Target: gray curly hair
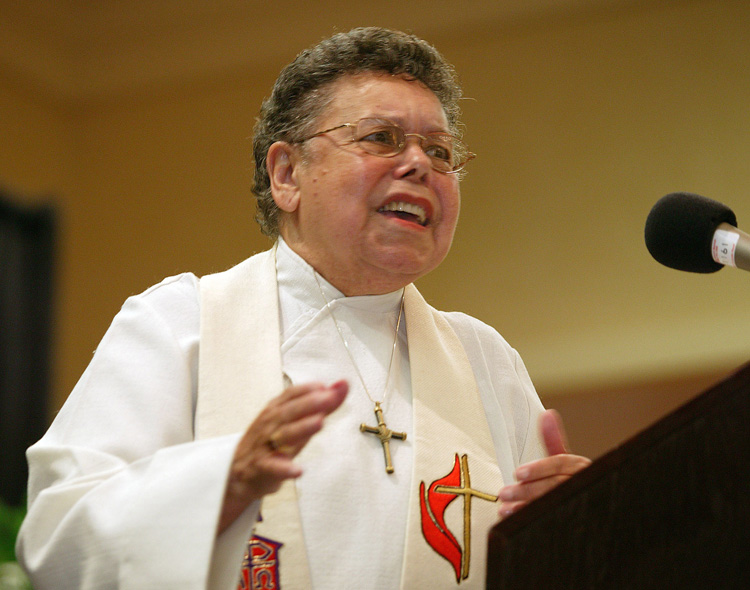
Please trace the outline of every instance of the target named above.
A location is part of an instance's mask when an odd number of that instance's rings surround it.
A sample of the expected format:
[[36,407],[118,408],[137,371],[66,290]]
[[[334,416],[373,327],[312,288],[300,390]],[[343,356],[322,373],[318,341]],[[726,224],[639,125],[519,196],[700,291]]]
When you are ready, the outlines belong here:
[[281,71],[270,96],[263,101],[254,130],[253,149],[255,164],[254,184],[252,190],[257,202],[256,220],[264,234],[272,238],[279,236],[279,210],[271,194],[270,180],[266,167],[266,156],[271,145],[276,141],[297,142],[312,132],[318,117],[333,98],[329,91],[333,82],[344,76],[368,72],[380,72],[393,75],[401,75],[421,82],[435,94],[443,107],[451,132],[459,134],[460,101],[462,93],[454,69],[432,45],[411,34],[375,27],[367,27],[336,34],[301,53]]

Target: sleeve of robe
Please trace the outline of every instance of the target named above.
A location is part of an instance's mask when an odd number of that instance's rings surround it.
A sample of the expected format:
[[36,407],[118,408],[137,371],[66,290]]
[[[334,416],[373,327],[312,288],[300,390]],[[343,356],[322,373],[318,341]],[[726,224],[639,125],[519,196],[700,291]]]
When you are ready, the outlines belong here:
[[45,436],[29,450],[29,511],[16,544],[19,558],[29,573],[35,590],[139,589],[236,589],[242,556],[257,514],[257,506],[252,506],[217,540],[215,536],[229,465],[240,434],[193,441],[193,422],[197,377],[199,321],[198,279],[187,274],[166,280],[142,294],[128,299],[105,335],[90,364]]

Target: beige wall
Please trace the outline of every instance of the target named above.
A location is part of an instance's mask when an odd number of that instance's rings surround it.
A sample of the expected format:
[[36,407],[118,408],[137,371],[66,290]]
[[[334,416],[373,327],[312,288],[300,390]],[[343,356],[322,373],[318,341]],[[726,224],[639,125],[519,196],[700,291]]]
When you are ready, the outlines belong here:
[[[651,206],[661,195],[678,190],[698,192],[731,205],[745,229],[750,218],[750,114],[750,4],[742,0],[644,2],[627,9],[483,25],[428,36],[456,64],[469,98],[464,105],[468,144],[479,154],[463,184],[463,209],[454,249],[442,267],[419,282],[424,294],[439,308],[464,310],[495,326],[520,351],[545,400],[565,406],[578,400],[574,438],[584,440],[586,425],[612,407],[613,390],[626,400],[635,382],[647,391],[631,401],[642,406],[663,380],[701,383],[750,359],[749,276],[729,269],[708,277],[670,271],[653,262],[642,243],[643,224]],[[290,34],[289,52],[258,71],[245,68],[73,104],[40,97],[0,62],[0,183],[28,194],[54,193],[62,214],[58,295],[54,407],[62,403],[123,300],[167,275],[189,270],[199,274],[225,268],[267,245],[252,221],[250,150],[253,119],[278,70],[301,47]],[[618,415],[625,437],[669,408],[653,403],[649,412]],[[418,25],[389,17],[382,24],[421,32]],[[349,26],[331,13],[328,31]],[[683,388],[671,406],[698,389]],[[616,441],[602,438],[592,455]]]
[[[441,282],[448,277],[455,287],[445,304],[467,309],[497,326],[521,349],[540,386],[547,389],[653,374],[742,361],[750,352],[748,276],[728,270],[708,277],[670,271],[654,263],[643,245],[643,224],[652,204],[662,195],[679,189],[697,192],[731,204],[741,223],[750,219],[750,120],[745,107],[750,89],[750,4],[737,2],[691,2],[624,13],[575,18],[498,31],[479,31],[464,49],[450,48],[473,102],[467,103],[468,139],[480,154],[467,179],[461,231]],[[481,299],[472,298],[477,277],[484,282]],[[466,67],[480,59],[482,68]]]

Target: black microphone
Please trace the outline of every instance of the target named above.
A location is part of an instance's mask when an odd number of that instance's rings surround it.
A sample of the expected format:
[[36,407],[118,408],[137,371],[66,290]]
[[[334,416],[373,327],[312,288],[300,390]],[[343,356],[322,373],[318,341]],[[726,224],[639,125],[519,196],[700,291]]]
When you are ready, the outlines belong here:
[[699,273],[709,273],[718,271],[725,265],[750,270],[750,236],[737,229],[736,215],[728,207],[716,201],[692,193],[672,193],[661,198],[654,206],[648,216],[645,228],[645,239],[648,250],[657,261],[669,267],[680,270]]

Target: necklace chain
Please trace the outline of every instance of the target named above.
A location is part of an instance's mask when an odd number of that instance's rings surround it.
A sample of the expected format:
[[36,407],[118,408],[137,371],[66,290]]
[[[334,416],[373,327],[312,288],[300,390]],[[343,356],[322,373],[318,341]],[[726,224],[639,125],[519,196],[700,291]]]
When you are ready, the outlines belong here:
[[394,339],[391,351],[387,374],[381,401],[374,400],[371,395],[352,353],[348,343],[334,314],[329,301],[324,292],[320,283],[317,272],[313,270],[316,283],[341,340],[345,348],[365,392],[370,401],[377,406],[385,403],[385,399],[387,395],[393,361],[398,341],[398,335],[404,307],[404,298],[405,290],[402,291],[399,307],[399,311],[394,334]]

